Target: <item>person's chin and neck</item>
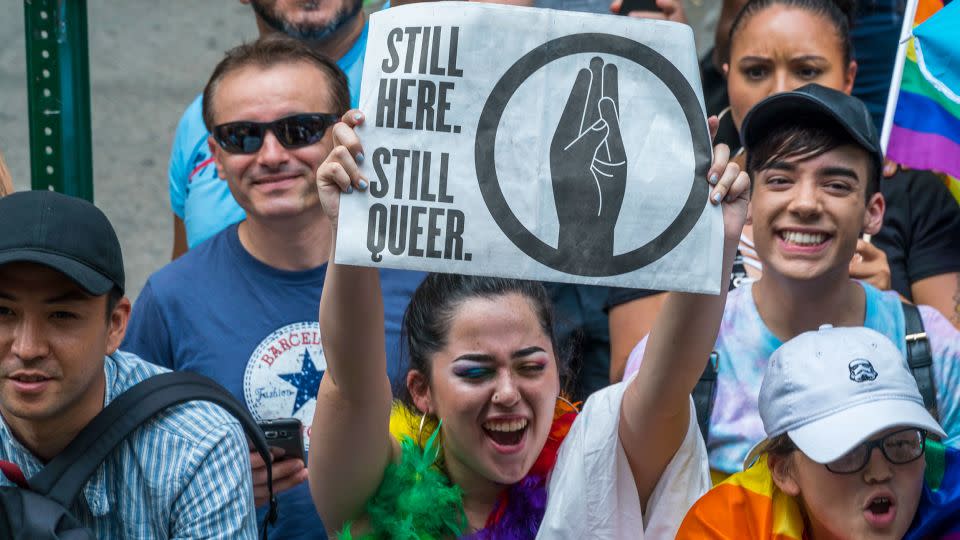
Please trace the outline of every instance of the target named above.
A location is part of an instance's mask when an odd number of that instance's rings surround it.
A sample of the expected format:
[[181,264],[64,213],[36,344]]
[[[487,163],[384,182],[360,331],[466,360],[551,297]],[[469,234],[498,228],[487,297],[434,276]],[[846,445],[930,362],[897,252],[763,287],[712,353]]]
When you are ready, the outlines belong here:
[[110,292],[92,291],[53,267],[29,262],[15,262],[0,266],[0,414],[15,439],[42,462],[47,462],[64,450],[80,431],[103,410],[106,392],[105,357],[116,352],[124,336],[131,309],[131,302],[123,296],[111,307]]
[[[257,155],[252,158],[258,162],[243,174],[221,164],[219,174],[226,180],[235,199],[246,214],[246,218],[239,223],[237,233],[240,244],[247,253],[269,267],[287,271],[305,271],[320,267],[327,262],[332,240],[331,224],[324,214],[315,186],[315,171],[322,161],[308,163],[292,155],[281,163],[262,163]],[[289,184],[275,187],[269,182],[260,182],[256,179],[293,173],[295,167],[297,173]],[[301,152],[278,149],[285,154],[297,154]],[[266,144],[279,144],[272,140]]]
[[[860,203],[840,209],[824,209],[820,206],[805,213],[782,209],[779,215],[761,222],[753,220],[754,237],[763,270],[762,277],[752,286],[752,294],[760,316],[773,334],[784,341],[806,331],[815,330],[824,323],[839,326],[863,326],[867,309],[864,287],[850,277],[849,265],[856,252],[857,240],[862,233],[876,234],[882,223],[884,204],[881,194],[866,196],[868,179],[861,173],[856,195]],[[805,241],[822,230],[827,231],[823,245],[817,249],[793,242],[798,237]],[[842,225],[854,217],[863,223],[860,229]],[[764,228],[766,242],[757,240],[759,228]],[[861,170],[857,163],[849,163],[849,170]],[[764,176],[764,171],[756,171],[755,175],[761,180]],[[868,155],[866,150],[858,147],[858,154]],[[765,204],[756,198],[750,204]],[[755,218],[757,214],[755,206],[751,211]],[[801,161],[793,158],[786,161]]]
[[258,30],[260,36],[278,32],[308,43],[316,50],[335,60],[343,57],[353,46],[362,33],[366,20],[362,0],[331,0],[303,2],[303,7],[278,7],[285,0],[239,0],[244,4],[249,4],[254,11]]

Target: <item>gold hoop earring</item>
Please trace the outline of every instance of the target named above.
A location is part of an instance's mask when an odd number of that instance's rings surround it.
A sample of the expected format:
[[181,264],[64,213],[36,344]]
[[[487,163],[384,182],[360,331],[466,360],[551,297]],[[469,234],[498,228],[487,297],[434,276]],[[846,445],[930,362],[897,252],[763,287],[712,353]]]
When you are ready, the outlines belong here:
[[422,449],[425,456],[436,443],[436,447],[435,454],[431,461],[435,463],[439,460],[441,454],[442,444],[442,437],[440,439],[442,420],[438,420],[437,424],[429,438],[427,440],[426,444],[422,443],[422,434],[426,420],[427,414],[423,413],[420,420],[417,438],[417,443]]
[[557,400],[565,404],[571,410],[575,412],[579,413],[579,409],[576,404],[571,402],[561,394],[557,395]]

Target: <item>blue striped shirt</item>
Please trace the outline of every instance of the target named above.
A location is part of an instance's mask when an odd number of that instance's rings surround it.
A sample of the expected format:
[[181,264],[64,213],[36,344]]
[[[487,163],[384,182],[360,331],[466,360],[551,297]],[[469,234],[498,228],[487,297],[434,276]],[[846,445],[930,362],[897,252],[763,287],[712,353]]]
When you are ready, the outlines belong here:
[[[186,539],[257,538],[248,447],[240,423],[218,406],[204,402],[192,402],[169,408],[142,425],[116,448],[89,480],[71,510],[75,516],[100,539]],[[148,377],[168,370],[146,362],[133,354],[118,352],[105,358],[104,365],[106,380],[105,405],[128,388]],[[43,467],[41,461],[15,439],[6,423],[0,419],[0,459],[17,463],[28,479]],[[12,484],[0,474],[0,486]]]

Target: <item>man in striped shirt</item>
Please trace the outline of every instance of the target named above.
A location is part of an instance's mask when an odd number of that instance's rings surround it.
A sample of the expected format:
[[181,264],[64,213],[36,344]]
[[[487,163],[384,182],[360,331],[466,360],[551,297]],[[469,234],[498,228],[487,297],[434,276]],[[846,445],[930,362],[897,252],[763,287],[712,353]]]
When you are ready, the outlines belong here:
[[[13,463],[28,479],[56,455],[111,401],[132,385],[166,370],[117,350],[125,332],[132,304],[123,296],[124,274],[119,242],[106,216],[88,202],[51,192],[19,192],[0,200],[0,337],[0,460]],[[248,448],[240,424],[220,407],[200,401],[172,407],[142,425],[123,441],[95,472],[70,510],[98,538],[256,538]],[[0,485],[10,485],[14,481],[0,476]]]

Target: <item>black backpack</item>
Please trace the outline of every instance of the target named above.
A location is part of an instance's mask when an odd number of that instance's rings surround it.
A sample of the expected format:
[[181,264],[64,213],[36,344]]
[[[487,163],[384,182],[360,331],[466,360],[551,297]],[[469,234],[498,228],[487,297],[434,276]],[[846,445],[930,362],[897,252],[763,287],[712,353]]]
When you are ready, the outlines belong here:
[[[902,303],[905,323],[905,336],[908,365],[916,382],[925,406],[935,418],[938,418],[936,395],[932,367],[932,355],[929,343],[918,308],[914,304]],[[711,416],[716,397],[716,386],[719,355],[714,351],[692,393],[697,414],[697,421],[705,442],[707,439]]]
[[[264,435],[246,409],[227,391],[211,379],[194,373],[174,372],[153,376],[128,389],[109,404],[70,442],[66,448],[28,481],[19,478],[20,487],[0,486],[0,538],[15,540],[94,540],[94,535],[71,514],[69,509],[87,481],[116,446],[140,425],[158,413],[174,405],[199,400],[215,403],[237,418],[260,455],[269,463],[270,455]],[[270,508],[263,526],[263,540],[267,539],[267,525],[276,521],[277,505],[273,492],[271,470],[268,466],[267,472],[270,501]],[[10,477],[8,469],[3,473]]]

